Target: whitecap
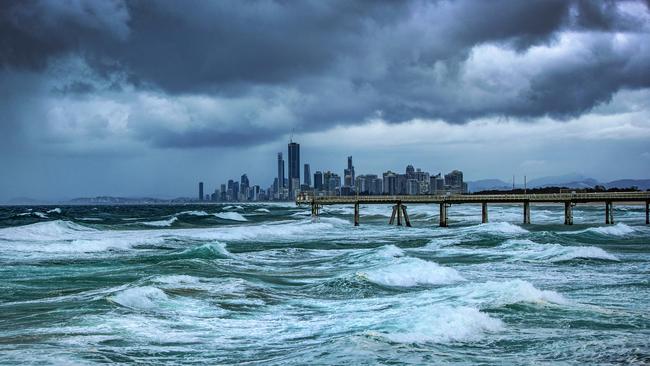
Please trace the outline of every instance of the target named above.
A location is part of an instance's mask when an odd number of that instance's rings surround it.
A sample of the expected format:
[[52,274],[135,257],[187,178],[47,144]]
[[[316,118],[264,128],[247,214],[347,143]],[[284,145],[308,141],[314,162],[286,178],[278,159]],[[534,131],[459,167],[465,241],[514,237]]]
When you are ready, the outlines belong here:
[[401,343],[439,343],[475,341],[490,333],[500,332],[505,328],[502,321],[471,307],[430,306],[421,309],[410,319],[399,319],[401,324],[395,325],[399,330],[379,333],[382,336],[392,342]]
[[57,220],[52,221],[42,222],[27,225],[5,228],[0,229],[0,239],[9,240],[47,240],[67,238],[84,231],[97,231],[95,230],[69,221]]
[[460,298],[462,302],[469,304],[480,304],[484,307],[495,307],[519,303],[533,303],[544,304],[548,303],[557,304],[568,304],[569,302],[560,294],[551,290],[540,290],[528,281],[517,279],[501,282],[491,281],[471,284],[453,289],[452,292],[457,294]]
[[577,259],[594,259],[616,261],[620,261],[617,257],[600,248],[592,246],[565,246],[558,244],[540,244],[525,238],[525,240],[509,240],[495,249],[501,254],[510,255],[518,259],[540,261],[556,262],[567,261]]
[[397,263],[358,273],[361,277],[378,284],[389,286],[410,287],[420,285],[434,285],[449,284],[465,280],[455,269],[438,265],[437,263],[427,261],[417,258],[405,258]]
[[480,224],[469,228],[470,230],[483,233],[510,234],[524,234],[529,232],[529,231],[517,225],[511,223],[505,222],[496,222],[490,223]]
[[154,282],[170,285],[177,285],[196,284],[200,282],[199,278],[187,275],[168,275],[166,276],[162,276],[154,278],[153,281]]
[[52,213],[61,214],[61,209],[57,207],[57,208],[52,209],[47,211],[47,213]]
[[49,217],[44,213],[35,211],[31,211],[29,212],[21,213],[16,216],[33,216],[38,217],[43,219],[47,219]]
[[219,218],[228,220],[244,222],[242,221],[248,221],[244,216],[239,213],[235,212],[224,212],[220,213],[217,213],[213,215]]
[[163,220],[147,222],[140,222],[140,224],[157,227],[166,227],[170,226],[179,219],[176,217],[171,217],[171,218],[167,220]]
[[272,212],[268,209],[264,208],[259,208],[255,210],[255,212],[268,213]]
[[604,226],[586,229],[582,231],[576,232],[578,233],[591,232],[603,235],[619,236],[623,236],[634,233],[635,229],[623,223],[618,223],[612,226]]
[[400,257],[405,255],[405,252],[400,248],[394,245],[390,244],[379,248],[377,252],[378,255],[382,257],[387,258]]
[[149,286],[142,287],[138,287],[130,288],[120,292],[109,298],[112,301],[126,307],[138,309],[151,309],[156,308],[161,301],[168,300],[168,296],[161,290],[155,287]]
[[178,216],[184,215],[197,216],[206,216],[210,215],[206,212],[204,211],[184,211],[177,214],[175,215]]

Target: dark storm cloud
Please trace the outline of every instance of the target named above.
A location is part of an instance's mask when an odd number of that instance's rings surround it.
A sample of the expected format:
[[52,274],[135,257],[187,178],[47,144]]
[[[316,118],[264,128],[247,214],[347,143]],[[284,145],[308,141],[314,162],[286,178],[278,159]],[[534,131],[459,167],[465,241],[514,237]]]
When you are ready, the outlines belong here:
[[[174,104],[174,110],[186,115],[169,122],[166,115],[140,109],[128,117],[128,127],[136,138],[159,147],[175,147],[253,145],[276,138],[294,127],[298,131],[324,130],[338,124],[362,123],[375,115],[395,123],[417,118],[442,119],[454,123],[488,116],[569,118],[579,115],[608,100],[619,90],[650,87],[650,54],[647,22],[620,11],[621,3],[589,1],[367,1],[186,1],[32,1],[5,1],[0,4],[0,59],[2,88],[12,89],[16,72],[68,80],[38,89],[33,99],[52,97],[52,93],[70,98],[86,98],[91,95],[128,104],[130,95],[153,93]],[[494,81],[488,70],[469,79],[466,75],[475,47],[492,44],[524,56],[532,47],[557,45],[565,32],[583,32],[580,44],[584,51],[580,58],[513,65],[512,75],[502,74]],[[90,70],[76,77],[49,73],[53,61],[77,56]],[[219,106],[176,105],[175,99],[198,95],[219,100]],[[210,114],[211,108],[229,109],[228,104],[239,99],[253,100],[235,113]],[[24,107],[8,105],[12,119],[28,123],[22,113]],[[612,42],[614,32],[631,33],[623,47]],[[272,107],[283,111],[274,117],[264,116]],[[530,75],[523,81],[513,82],[515,74]],[[30,120],[47,119],[47,115],[30,116]],[[290,126],[277,122],[285,116]],[[501,59],[484,60],[499,65]]]

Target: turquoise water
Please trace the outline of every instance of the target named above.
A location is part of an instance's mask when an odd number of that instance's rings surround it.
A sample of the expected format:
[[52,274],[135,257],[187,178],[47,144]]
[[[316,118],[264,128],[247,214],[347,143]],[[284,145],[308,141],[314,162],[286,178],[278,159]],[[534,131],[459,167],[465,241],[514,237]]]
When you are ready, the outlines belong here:
[[413,228],[388,226],[389,206],[361,206],[361,227],[352,227],[352,207],[325,207],[319,221],[312,222],[308,208],[288,204],[235,204],[231,205],[0,207],[0,364],[84,364],[107,363],[138,364],[534,364],[648,364],[650,360],[650,232],[642,206],[615,206],[615,225],[604,225],[604,207],[576,206],[574,213],[575,226],[564,226],[562,206],[532,206],[532,225],[521,225],[521,206],[490,206],[490,224],[480,224],[480,206],[451,206],[449,228],[438,228],[438,206],[408,206]]

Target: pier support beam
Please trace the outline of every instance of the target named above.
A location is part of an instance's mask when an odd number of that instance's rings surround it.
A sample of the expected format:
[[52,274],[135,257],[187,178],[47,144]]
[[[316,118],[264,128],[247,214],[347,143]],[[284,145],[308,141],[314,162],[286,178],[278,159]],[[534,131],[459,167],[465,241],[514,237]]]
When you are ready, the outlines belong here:
[[407,227],[411,227],[410,221],[407,212],[407,206],[403,205],[400,205],[401,207],[402,212],[404,216],[404,220]]
[[354,205],[354,226],[359,226],[359,203],[357,200]]
[[396,206],[397,216],[397,226],[402,226],[402,211],[401,206],[402,208],[401,202],[398,202]]
[[446,203],[440,203],[440,219],[439,226],[442,227],[447,227],[448,225],[447,209],[448,207]]
[[311,212],[312,220],[314,220],[318,218],[319,212],[319,204],[312,202],[311,205]]
[[482,222],[483,224],[488,223],[488,209],[487,202],[482,202]]
[[646,215],[646,219],[645,223],[648,225],[650,225],[650,201],[646,201]]
[[565,207],[565,217],[564,224],[567,225],[573,225],[572,202],[566,202],[564,203]]
[[396,205],[394,206],[393,207],[391,217],[389,221],[389,225],[393,225],[396,217],[397,211],[397,205]]
[[606,203],[605,201],[605,224],[614,224],[613,213],[613,204],[611,201],[607,201]]
[[528,201],[524,201],[523,212],[523,224],[529,224],[531,223],[530,212],[530,202]]

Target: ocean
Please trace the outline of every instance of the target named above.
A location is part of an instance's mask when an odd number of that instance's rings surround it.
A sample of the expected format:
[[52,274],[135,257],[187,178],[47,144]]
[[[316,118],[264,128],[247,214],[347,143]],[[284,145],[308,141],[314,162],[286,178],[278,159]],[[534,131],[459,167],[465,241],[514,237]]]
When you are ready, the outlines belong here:
[[0,207],[0,365],[172,364],[335,364],[339,365],[410,364],[650,364],[650,233],[643,206],[614,205],[615,225],[604,225],[604,206],[578,205],[574,210],[574,226],[563,226],[563,206],[532,205],[532,225],[522,225],[522,206],[490,205],[490,223],[481,224],[481,205],[453,205],[449,210],[449,228],[438,228],[438,205],[408,205],[412,228],[389,226],[389,206],[361,206],[361,226],[352,226],[353,207],[325,206],[316,222],[310,218],[310,208],[287,203],[187,205]]

